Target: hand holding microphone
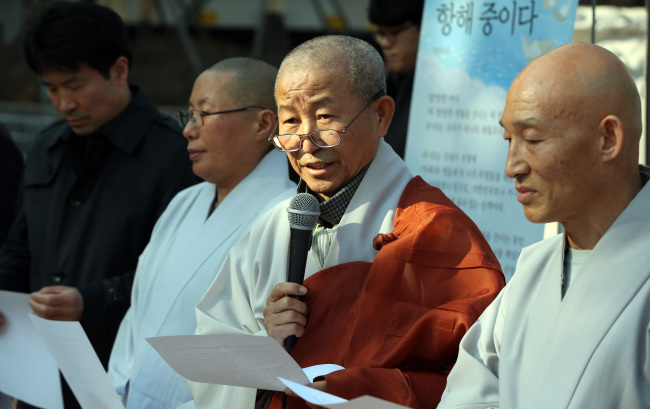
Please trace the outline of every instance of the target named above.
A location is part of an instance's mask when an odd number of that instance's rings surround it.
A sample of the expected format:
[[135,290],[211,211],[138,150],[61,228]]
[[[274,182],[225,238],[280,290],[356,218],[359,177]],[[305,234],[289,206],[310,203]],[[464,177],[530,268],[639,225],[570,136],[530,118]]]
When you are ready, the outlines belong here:
[[[290,227],[290,237],[288,253],[287,283],[281,283],[276,286],[267,301],[267,305],[264,311],[264,317],[267,333],[280,342],[283,338],[286,351],[290,351],[297,339],[295,335],[301,336],[306,324],[307,309],[305,304],[299,300],[303,294],[299,290],[303,282],[308,252],[311,246],[311,235],[320,214],[318,201],[313,195],[306,193],[300,193],[293,197],[287,210]],[[287,295],[297,300],[290,299]]]
[[[303,284],[304,277],[308,252],[311,246],[311,238],[312,232],[318,220],[320,213],[318,201],[315,196],[307,193],[300,193],[293,197],[287,210],[291,233],[289,247],[288,282]],[[285,339],[285,350],[290,351],[297,340],[295,336],[293,335]],[[297,295],[292,297],[300,299]]]

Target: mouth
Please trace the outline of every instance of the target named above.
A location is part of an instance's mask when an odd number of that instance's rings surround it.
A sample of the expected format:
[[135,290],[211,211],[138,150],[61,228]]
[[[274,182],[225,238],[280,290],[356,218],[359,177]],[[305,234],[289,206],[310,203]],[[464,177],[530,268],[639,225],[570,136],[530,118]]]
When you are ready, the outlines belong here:
[[74,127],[78,126],[83,123],[84,119],[85,120],[84,118],[80,118],[68,117],[67,119],[66,117],[66,122],[70,125],[68,126]]
[[307,170],[310,174],[315,175],[320,175],[325,173],[332,166],[332,162],[311,162],[313,163],[308,163],[301,165],[302,168]]
[[313,163],[304,165],[303,167],[306,167],[312,169],[322,169],[330,165],[328,164],[330,163],[323,162],[319,162],[317,163]]
[[189,156],[190,160],[194,161],[195,160],[199,158],[203,152],[203,151],[192,149],[188,149]]
[[516,189],[518,193],[517,198],[518,202],[525,205],[526,204],[530,203],[530,202],[534,197],[537,192],[536,190],[523,186],[517,186]]

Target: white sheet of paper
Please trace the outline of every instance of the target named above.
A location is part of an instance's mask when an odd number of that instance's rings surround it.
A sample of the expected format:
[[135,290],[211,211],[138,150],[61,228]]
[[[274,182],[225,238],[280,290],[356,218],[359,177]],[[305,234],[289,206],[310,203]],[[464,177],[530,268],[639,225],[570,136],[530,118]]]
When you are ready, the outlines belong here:
[[304,400],[310,403],[326,407],[328,407],[327,405],[343,403],[347,402],[347,400],[325,392],[287,380],[282,378],[278,378],[284,385],[295,393]]
[[350,400],[347,402],[328,406],[329,409],[410,409],[407,407],[390,402],[371,396],[366,395],[361,397]]
[[292,382],[285,379],[279,378],[280,381],[304,400],[310,403],[322,406],[329,409],[408,409],[407,407],[370,396],[364,396],[350,400],[349,401],[331,394]]
[[63,409],[59,371],[56,363],[46,345],[38,334],[28,316],[32,311],[27,302],[29,294],[4,291],[0,290],[0,310],[4,317],[5,322],[0,328],[0,391],[6,394],[37,407],[52,409]]
[[341,366],[333,364],[321,364],[305,368],[303,368],[303,371],[311,383],[313,382],[314,378],[320,376],[324,376],[336,371],[341,370],[346,368]]
[[168,364],[178,373],[185,378],[197,382],[247,387],[270,390],[283,391],[285,386],[278,380],[279,376],[300,384],[311,383],[299,366],[274,338],[244,334],[210,334],[208,335],[188,335],[153,337],[146,339]]
[[88,338],[79,322],[73,321],[58,321],[46,320],[30,314],[32,322],[50,350],[62,373],[82,408],[87,409],[125,409],[108,377]]

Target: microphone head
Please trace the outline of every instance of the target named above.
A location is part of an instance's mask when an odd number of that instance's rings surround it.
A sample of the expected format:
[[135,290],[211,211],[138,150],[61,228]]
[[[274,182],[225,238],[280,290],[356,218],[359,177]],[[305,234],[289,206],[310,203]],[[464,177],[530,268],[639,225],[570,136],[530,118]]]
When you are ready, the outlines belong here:
[[299,193],[292,198],[287,209],[289,223],[292,228],[307,230],[313,230],[318,220],[320,213],[319,203],[315,196],[308,193]]

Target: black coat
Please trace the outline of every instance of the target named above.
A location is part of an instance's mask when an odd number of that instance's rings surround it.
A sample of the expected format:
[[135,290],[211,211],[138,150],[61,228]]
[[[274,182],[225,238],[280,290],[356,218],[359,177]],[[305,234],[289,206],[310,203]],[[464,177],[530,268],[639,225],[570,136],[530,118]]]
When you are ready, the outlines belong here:
[[[148,242],[156,220],[176,193],[198,181],[192,171],[184,140],[175,121],[159,113],[149,99],[138,88],[133,88],[133,99],[124,111],[93,137],[77,137],[65,122],[60,121],[41,132],[35,140],[27,158],[21,207],[5,244],[0,251],[0,289],[24,292],[38,291],[44,286],[61,285],[76,287],[83,296],[84,310],[81,323],[102,363],[107,366],[113,342],[122,318],[129,306],[132,283],[138,258]],[[71,396],[64,396],[66,408],[75,406],[70,400]]]
[[8,129],[0,123],[0,247],[6,238],[17,209],[17,197],[24,166],[23,156],[11,138]]
[[412,94],[414,76],[414,72],[399,77],[394,74],[390,74],[387,78],[387,92],[395,101],[395,112],[390,126],[385,138],[386,141],[401,158],[404,158]]

